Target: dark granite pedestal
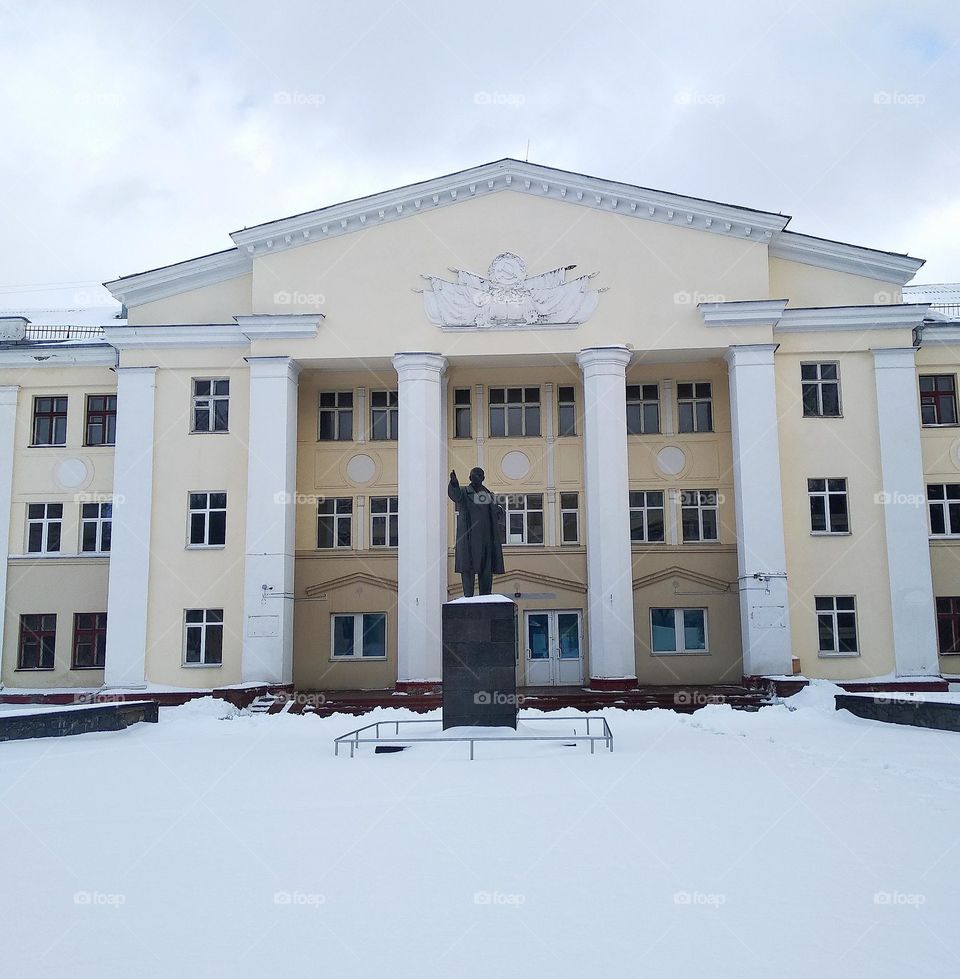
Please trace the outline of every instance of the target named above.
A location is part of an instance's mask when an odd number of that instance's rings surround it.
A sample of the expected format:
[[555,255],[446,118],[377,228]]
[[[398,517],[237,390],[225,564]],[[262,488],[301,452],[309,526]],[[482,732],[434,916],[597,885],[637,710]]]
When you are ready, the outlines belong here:
[[517,606],[511,599],[501,596],[481,596],[444,603],[442,613],[442,703],[443,729],[465,726],[503,726],[517,728],[516,662],[517,652]]

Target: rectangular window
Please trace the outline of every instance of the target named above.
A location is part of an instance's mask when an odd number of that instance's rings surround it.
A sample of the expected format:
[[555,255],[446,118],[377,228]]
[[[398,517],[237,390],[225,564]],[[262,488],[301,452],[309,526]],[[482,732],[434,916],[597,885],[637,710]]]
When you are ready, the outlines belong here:
[[845,534],[849,532],[847,485],[846,478],[813,478],[807,480],[811,526],[811,532],[815,534]]
[[828,596],[815,598],[815,607],[817,616],[819,651],[819,656],[859,656],[855,602],[854,596]]
[[114,445],[116,440],[117,395],[88,395],[86,405],[85,444],[89,446]]
[[682,538],[684,543],[719,541],[718,503],[718,492],[714,490],[701,490],[696,489],[681,491],[681,512]]
[[707,622],[706,608],[650,608],[651,634],[651,651],[656,654],[708,653]]
[[28,614],[20,616],[18,663],[18,670],[52,670],[54,666],[57,614],[49,614]]
[[184,648],[184,666],[217,666],[222,664],[223,636],[223,609],[191,609],[184,612],[185,631]]
[[937,537],[960,536],[960,484],[927,484],[927,495],[931,532],[931,536]]
[[55,553],[60,551],[63,508],[62,503],[27,503],[27,553]]
[[839,417],[841,412],[839,366],[837,362],[801,363],[801,378],[803,413],[804,417]]
[[107,614],[101,613],[75,613],[74,618],[73,647],[71,669],[104,669],[105,655]]
[[33,409],[32,446],[66,445],[67,413],[68,398],[66,396],[48,397],[34,397]]
[[202,547],[223,546],[225,542],[227,496],[226,492],[190,492],[189,497],[189,513],[188,544],[192,547]]
[[659,389],[657,384],[628,385],[626,387],[626,411],[627,431],[628,435],[658,434],[660,430]]
[[349,441],[353,439],[353,391],[338,391],[336,392],[320,392],[319,400],[318,440],[327,441]]
[[631,543],[664,543],[664,491],[630,491],[629,496]]
[[540,417],[540,392],[539,387],[515,388],[490,388],[489,395],[490,437],[539,437],[541,432]]
[[960,597],[937,597],[936,602],[936,609],[938,630],[939,650],[940,655],[960,654]]
[[398,440],[398,435],[399,404],[397,391],[381,391],[371,391],[371,424],[370,439],[375,440]]
[[579,494],[575,492],[560,492],[561,544],[579,544]]
[[509,494],[504,497],[505,521],[505,538],[504,543],[542,545],[544,541],[543,493],[535,494]]
[[576,435],[576,402],[574,386],[558,386],[557,413],[557,435],[563,437]]
[[370,497],[371,528],[370,543],[371,547],[398,547],[398,497],[393,495],[388,497]]
[[710,382],[694,382],[692,383],[677,383],[677,390],[679,433],[713,432],[712,395],[712,386]]
[[112,523],[112,502],[104,502],[100,503],[81,503],[81,552],[88,553],[108,553],[111,549]]
[[460,439],[468,439],[472,437],[472,422],[471,413],[472,409],[471,388],[459,388],[454,390],[454,437]]
[[229,388],[230,382],[228,378],[192,378],[193,391],[192,402],[192,431],[197,433],[206,432],[228,432],[229,416]]
[[386,647],[386,612],[355,614],[331,614],[331,658],[336,660],[345,659],[385,659],[387,654]]
[[956,388],[956,379],[954,374],[944,375],[921,375],[919,379],[922,425],[927,426],[956,426],[958,422]]
[[317,547],[321,549],[352,547],[352,529],[353,499],[348,497],[324,499],[318,502]]

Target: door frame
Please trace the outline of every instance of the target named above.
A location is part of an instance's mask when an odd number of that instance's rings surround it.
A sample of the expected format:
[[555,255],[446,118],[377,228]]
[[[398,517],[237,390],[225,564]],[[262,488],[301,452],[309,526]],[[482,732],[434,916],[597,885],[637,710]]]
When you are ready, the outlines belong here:
[[[524,610],[523,632],[522,636],[524,653],[523,657],[524,671],[523,680],[525,686],[575,686],[582,685],[584,676],[584,610],[573,608],[552,608],[550,609],[530,609]],[[547,679],[536,678],[536,683],[531,680],[530,670],[531,662],[529,639],[529,617],[534,615],[546,616],[548,623],[548,658],[535,661],[538,665],[547,669]],[[577,660],[563,659],[559,656],[559,616],[566,614],[577,615],[579,656]],[[571,666],[575,661],[577,665],[576,679],[561,679],[561,664]]]

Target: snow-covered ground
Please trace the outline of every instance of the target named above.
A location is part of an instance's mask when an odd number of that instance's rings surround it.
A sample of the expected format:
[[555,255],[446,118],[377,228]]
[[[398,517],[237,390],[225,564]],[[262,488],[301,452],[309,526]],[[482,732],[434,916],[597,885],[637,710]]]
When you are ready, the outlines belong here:
[[832,687],[821,684],[782,705],[749,714],[711,705],[690,716],[667,711],[605,712],[616,735],[616,753],[552,745],[481,745],[472,763],[462,743],[417,746],[396,754],[333,758],[332,737],[377,717],[407,717],[404,711],[382,711],[367,718],[245,715],[210,699],[161,711],[160,723],[104,734],[0,744],[0,925],[3,976],[147,976],[528,977],[891,977],[960,975],[960,735],[864,721],[832,710]]

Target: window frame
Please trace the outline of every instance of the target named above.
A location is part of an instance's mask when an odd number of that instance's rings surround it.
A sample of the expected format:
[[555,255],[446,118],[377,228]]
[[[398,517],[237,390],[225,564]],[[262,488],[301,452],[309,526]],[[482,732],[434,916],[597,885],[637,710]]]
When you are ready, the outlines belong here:
[[[560,520],[560,546],[581,545],[580,523],[580,494],[576,491],[562,491],[558,492],[558,505]],[[575,534],[573,539],[567,539],[566,532],[566,525],[564,517],[573,514]],[[570,497],[574,497],[574,505],[569,507]],[[565,506],[564,496],[568,498]]]
[[[543,403],[540,385],[520,386],[516,385],[504,386],[488,386],[487,395],[488,417],[488,433],[490,438],[543,438],[543,421],[542,417]],[[509,409],[519,410],[521,432],[513,432],[509,423],[512,416]],[[528,412],[536,411],[536,432],[528,432]],[[494,417],[502,417],[503,434],[497,434],[494,422]],[[520,391],[522,400],[509,401],[510,395],[514,391]],[[502,392],[502,400],[494,400],[494,392]],[[532,391],[536,391],[536,401],[527,399]]]
[[[55,502],[28,502],[26,506],[25,537],[25,544],[24,553],[33,555],[56,554],[62,553],[63,537],[63,514],[64,504]],[[30,545],[31,529],[33,525],[39,525],[41,529],[41,545],[39,549],[32,549]],[[57,548],[49,548],[50,530],[55,524],[57,528]],[[30,517],[30,507],[40,506],[44,507],[44,515],[40,517]],[[50,507],[60,507],[60,516],[50,517],[48,513]]]
[[[107,620],[107,612],[75,612],[73,619],[73,630],[71,648],[71,670],[103,670],[105,666],[105,655]],[[88,636],[86,642],[92,642],[94,663],[90,665],[80,665],[78,655],[78,646],[82,636]],[[83,617],[92,617],[95,621],[92,627],[81,628],[80,624]]]
[[[110,554],[112,542],[112,500],[100,501],[85,501],[80,503],[79,536],[78,554],[95,555]],[[93,550],[85,548],[85,528],[91,524],[95,525],[95,539],[97,547]],[[95,516],[84,516],[84,510],[88,507],[97,507],[97,512]],[[105,507],[110,507],[109,513],[104,515]],[[103,547],[105,535],[107,539],[107,546]]]
[[[471,387],[459,387],[453,389],[452,414],[452,430],[454,439],[463,440],[469,440],[473,438],[473,392]],[[460,434],[460,419],[465,415],[466,421],[466,434]]]
[[[336,390],[322,390],[318,392],[317,409],[317,442],[347,442],[354,441],[355,398],[353,389],[340,389]],[[325,438],[322,433],[324,415],[331,415],[335,435],[331,438]],[[323,405],[324,396],[332,396],[334,400],[334,405]],[[344,417],[349,414],[348,434],[344,435]],[[340,404],[341,398],[349,398],[349,404]]]
[[[680,381],[676,383],[677,406],[677,434],[702,434],[715,432],[715,425],[712,381]],[[700,428],[699,417],[699,406],[706,404],[709,412],[709,426]],[[691,405],[691,421],[693,427],[689,428],[684,427],[683,414],[683,407]],[[688,386],[692,388],[692,392],[690,396],[681,395],[681,389]],[[709,394],[705,396],[698,393],[697,389],[702,386],[706,386],[709,390]]]
[[[353,535],[354,497],[323,497],[317,501],[316,549],[320,551],[339,550],[348,550],[353,549]],[[321,521],[325,518],[330,518],[330,531],[332,544],[323,546],[320,541],[320,531]],[[348,543],[344,544],[340,543],[340,527],[345,522],[348,527]],[[321,506],[331,505],[331,512],[321,512]],[[349,503],[349,509],[345,512],[340,509],[342,503]]]
[[[720,501],[720,494],[718,489],[691,488],[679,490],[680,520],[680,543],[685,544],[713,544],[720,543],[720,521],[719,517]],[[684,510],[697,510],[698,530],[699,538],[687,540],[684,519]],[[712,538],[704,537],[703,531],[704,523],[704,514],[708,511],[714,511],[716,536]],[[713,494],[715,499],[713,503],[701,503],[701,494]],[[688,494],[696,494],[696,503],[692,504],[688,502]]]
[[[387,389],[379,388],[369,392],[369,440],[381,442],[398,441],[399,435],[399,391],[395,389]],[[386,420],[387,430],[387,436],[376,435],[376,418],[378,414],[382,414]],[[379,395],[385,395],[386,405],[374,405],[375,401]]]
[[[228,501],[228,495],[226,491],[191,490],[188,494],[187,505],[186,548],[192,550],[222,549],[226,547]],[[223,513],[223,540],[219,542],[210,541],[211,533],[212,515]],[[197,542],[193,539],[194,515],[203,515],[203,541]],[[193,507],[193,497],[205,497],[205,503],[203,507]],[[223,496],[223,506],[213,506],[212,501],[213,496]]]
[[[926,492],[930,538],[939,540],[960,538],[960,483],[927,483]],[[934,528],[934,521],[933,516],[935,508],[941,510],[943,523],[945,529],[943,533],[935,533]],[[951,519],[951,506],[956,510],[956,520]],[[932,491],[942,489],[942,497],[938,497]],[[952,488],[956,495],[952,497],[948,496]]]
[[[557,385],[556,416],[556,434],[559,439],[578,436],[576,386],[572,384]],[[571,416],[568,420],[568,424],[564,426],[564,409],[568,410]],[[566,397],[563,392],[571,392]]]
[[[857,609],[856,596],[852,595],[816,595],[814,599],[814,613],[816,617],[818,657],[826,659],[833,658],[857,658],[861,656],[861,649]],[[855,646],[854,650],[840,650],[840,632],[838,615],[853,615],[853,623]],[[832,650],[825,650],[821,648],[821,621],[822,617],[829,617],[831,621],[831,630],[833,641]],[[837,601],[852,602],[852,608],[838,608]],[[820,603],[831,602],[831,608],[821,608]]]
[[[941,428],[958,427],[960,420],[958,412],[956,374],[919,374],[918,382],[921,416],[921,428]],[[941,420],[941,404],[946,398],[952,406],[953,420],[945,422]],[[924,407],[932,407],[938,420],[931,422],[924,421]],[[952,387],[948,391],[943,391],[937,388],[937,383],[948,378]],[[927,392],[923,391],[922,386],[925,379],[933,381],[934,386],[933,390]]]
[[[67,445],[69,402],[69,395],[34,395],[32,406],[30,447],[58,447]],[[46,419],[49,426],[49,441],[38,441],[38,422],[42,419]],[[38,404],[44,401],[52,402],[49,410],[42,411],[38,410]],[[57,403],[63,401],[62,411],[57,408]],[[56,438],[58,434],[62,435],[61,439]],[[62,422],[62,430],[60,430],[60,422]]]
[[[222,376],[199,377],[191,377],[191,401],[190,434],[229,434],[230,396],[230,378]],[[201,402],[207,402],[204,408],[208,413],[208,427],[204,428],[197,427],[197,411],[201,407]],[[218,414],[216,406],[223,402],[226,406],[226,415],[223,428],[217,427]],[[206,394],[198,394],[197,389],[198,383],[210,383],[210,391]],[[227,386],[227,393],[217,393],[216,385],[224,382]]]
[[[346,612],[330,612],[330,645],[329,662],[383,662],[389,659],[389,643],[388,616],[386,611],[348,613]],[[367,633],[364,627],[364,620],[368,617],[381,617],[383,628],[383,655],[363,655],[364,639]],[[335,655],[336,641],[336,619],[352,618],[354,627],[352,653],[348,655]]]
[[[630,545],[657,545],[666,543],[668,495],[666,490],[635,489],[628,492],[628,506],[630,521]],[[657,540],[651,540],[649,532],[650,524],[649,515],[650,511],[661,511],[661,537]],[[634,537],[634,514],[639,514],[642,522],[643,535],[642,539]],[[649,494],[658,494],[661,498],[661,506],[650,506],[647,499]],[[643,502],[639,505],[635,504],[635,496],[643,496]]]
[[[17,654],[17,672],[52,672],[56,667],[57,613],[22,613],[19,619]],[[24,645],[28,635],[40,644],[38,649],[37,666],[24,666]],[[42,666],[45,652],[44,643],[47,638],[51,643],[50,666]],[[36,619],[40,620],[38,628],[27,627],[26,619]],[[53,620],[51,625],[48,620]]]
[[[508,546],[539,547],[546,546],[546,518],[545,493],[541,492],[505,494],[499,498],[504,510],[504,519],[502,525],[502,536],[501,545]],[[511,516],[521,514],[522,536],[522,541],[510,540],[511,532]],[[530,541],[530,519],[531,515],[540,513],[540,541]],[[540,507],[528,505],[531,497],[540,497]],[[519,500],[523,501],[521,507],[514,504]]]
[[[387,495],[385,496],[370,496],[369,501],[369,530],[370,534],[369,545],[371,549],[396,549],[399,545],[399,495]],[[375,543],[376,521],[383,521],[383,529],[384,543]],[[386,510],[374,512],[374,501],[386,500]],[[394,536],[391,531],[391,517],[395,518],[397,530],[396,543],[391,543]]]
[[[186,668],[218,668],[223,666],[223,642],[225,637],[224,608],[185,608],[183,618],[183,642],[181,667]],[[200,644],[199,648],[200,660],[196,662],[188,662],[187,657],[189,650],[189,630],[200,628]],[[209,640],[209,631],[217,629],[220,633],[219,648],[219,661],[207,661],[207,648]],[[199,613],[203,616],[199,622],[188,620],[188,615]],[[219,613],[219,619],[214,617]]]
[[[810,520],[810,535],[815,536],[849,536],[852,532],[850,516],[850,505],[848,481],[846,477],[808,477],[807,482],[808,508]],[[837,497],[843,497],[843,512],[846,523],[846,529],[838,530],[833,529],[833,515],[830,506],[830,500]],[[814,499],[822,500],[824,521],[826,525],[825,529],[816,529],[814,525],[815,516],[814,511]],[[821,482],[825,485],[823,490],[811,489],[811,483]],[[830,489],[831,483],[843,482],[843,490]]]
[[[938,656],[960,655],[960,596],[936,596],[935,603],[937,624]],[[943,637],[942,626],[944,620],[949,622],[953,640],[948,644],[953,648],[943,649]],[[941,608],[941,603],[950,603],[946,608]]]
[[[117,407],[117,394],[87,394],[85,401],[84,434],[84,445],[90,447],[102,447],[115,446],[116,442]],[[92,441],[90,437],[91,418],[98,417],[105,437],[100,441]],[[91,400],[96,398],[103,399],[105,407],[101,409],[92,409]],[[107,437],[110,433],[112,427],[112,438]],[[109,406],[112,401],[112,408]]]
[[[842,389],[840,365],[839,361],[826,361],[800,361],[801,399],[802,417],[809,418],[836,418],[843,417]],[[837,413],[825,413],[823,409],[823,387],[828,386],[836,386],[837,392]],[[817,412],[808,412],[804,396],[806,388],[816,388]],[[836,378],[823,378],[821,369],[825,366],[831,366],[836,368]],[[813,367],[816,371],[816,377],[809,379],[803,378],[803,371],[804,367]]]
[[[661,434],[662,426],[662,416],[660,398],[660,385],[656,382],[640,383],[633,384],[627,383],[625,389],[627,436],[656,435]],[[646,424],[646,409],[651,406],[655,409],[656,417],[656,428],[648,431]],[[631,422],[631,408],[636,414],[636,418],[639,423],[639,430]],[[651,388],[655,393],[655,397],[648,396]],[[630,390],[634,389],[638,392],[635,397]]]
[[[650,607],[648,618],[650,633],[650,653],[654,656],[688,656],[711,655],[710,646],[708,608],[699,606],[685,607],[665,607]],[[654,650],[654,613],[671,611],[673,615],[674,650]],[[702,648],[687,648],[685,644],[686,634],[686,625],[685,621],[686,613],[700,613],[702,617],[702,624],[704,643]]]

